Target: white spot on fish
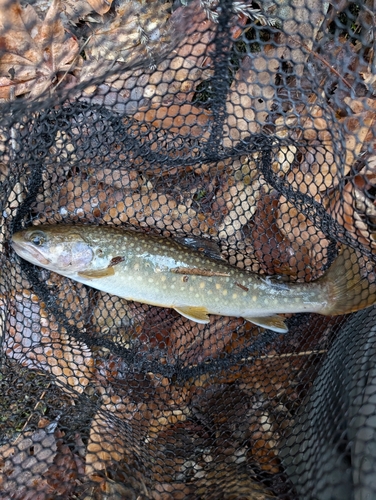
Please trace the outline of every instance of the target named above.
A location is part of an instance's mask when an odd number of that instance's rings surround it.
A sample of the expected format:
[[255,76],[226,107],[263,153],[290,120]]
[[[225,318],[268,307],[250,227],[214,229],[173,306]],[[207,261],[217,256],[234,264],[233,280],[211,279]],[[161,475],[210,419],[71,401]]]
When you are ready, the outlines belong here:
[[205,282],[200,282],[199,286],[202,290],[205,286]]
[[254,302],[257,300],[257,296],[255,295],[254,296],[253,294],[252,299]]
[[232,296],[233,299],[236,299],[237,298],[237,294],[235,292]]
[[223,290],[222,294],[223,292],[223,295],[227,295],[227,290]]
[[154,282],[153,278],[149,278],[148,281],[149,283],[153,283]]
[[161,276],[160,279],[162,282],[166,281],[166,276]]
[[137,271],[138,271],[140,266],[139,265],[138,263],[134,265],[134,270]]
[[217,283],[215,286],[218,291],[221,287],[221,285]]

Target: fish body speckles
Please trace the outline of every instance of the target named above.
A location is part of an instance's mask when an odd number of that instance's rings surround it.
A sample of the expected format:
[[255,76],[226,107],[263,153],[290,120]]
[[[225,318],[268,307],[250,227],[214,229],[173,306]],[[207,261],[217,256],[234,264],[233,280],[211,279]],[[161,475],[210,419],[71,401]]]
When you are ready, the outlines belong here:
[[325,314],[341,314],[371,305],[376,299],[376,290],[370,289],[370,297],[360,299],[356,297],[357,287],[365,285],[364,279],[360,278],[356,263],[349,269],[344,267],[344,257],[354,257],[347,248],[325,277],[310,284],[285,284],[235,268],[222,261],[205,256],[202,252],[184,246],[173,240],[108,226],[51,225],[33,227],[16,233],[13,237],[12,245],[17,254],[33,263],[95,288],[127,299],[163,307],[170,307],[191,320],[203,323],[209,322],[209,314],[242,317],[254,323],[279,332],[288,331],[279,313],[314,312]]

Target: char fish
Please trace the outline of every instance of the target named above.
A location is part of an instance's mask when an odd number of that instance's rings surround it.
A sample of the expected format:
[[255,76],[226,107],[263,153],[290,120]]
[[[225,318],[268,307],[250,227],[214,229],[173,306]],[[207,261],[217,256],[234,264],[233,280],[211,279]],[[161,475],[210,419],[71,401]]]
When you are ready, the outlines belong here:
[[279,313],[313,312],[325,315],[339,315],[365,308],[376,302],[376,286],[362,276],[355,251],[345,246],[332,266],[324,276],[311,283],[284,283],[239,269],[219,260],[208,257],[171,239],[109,226],[77,225],[47,225],[33,227],[14,233],[12,240],[12,247],[19,256],[34,264],[50,270],[94,288],[126,299],[174,309],[186,318],[199,323],[209,323],[209,314],[243,318],[255,324],[277,332],[287,332],[287,327]]

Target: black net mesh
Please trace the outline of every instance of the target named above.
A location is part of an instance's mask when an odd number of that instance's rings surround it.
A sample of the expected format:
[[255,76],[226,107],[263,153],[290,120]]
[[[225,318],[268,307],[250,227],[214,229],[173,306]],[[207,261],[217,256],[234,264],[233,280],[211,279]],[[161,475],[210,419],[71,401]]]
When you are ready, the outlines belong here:
[[363,500],[376,498],[376,421],[375,328],[376,142],[375,2],[298,0],[45,0],[0,0],[0,220],[0,322],[1,334],[0,405],[0,498],[17,500],[78,499],[82,500],[153,499],[265,499]]

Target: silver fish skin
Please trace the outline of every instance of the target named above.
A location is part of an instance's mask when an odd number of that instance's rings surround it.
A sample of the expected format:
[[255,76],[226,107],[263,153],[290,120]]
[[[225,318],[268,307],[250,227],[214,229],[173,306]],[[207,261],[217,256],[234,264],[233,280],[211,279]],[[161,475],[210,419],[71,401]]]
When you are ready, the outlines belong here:
[[[360,274],[355,252],[346,246],[325,276],[311,283],[298,283],[286,284],[245,271],[218,260],[207,257],[200,252],[182,245],[172,239],[137,232],[132,230],[108,226],[78,225],[46,225],[30,227],[14,234],[12,240],[13,249],[19,256],[32,263],[97,289],[126,299],[163,307],[174,309],[187,318],[200,323],[209,323],[209,314],[226,316],[241,317],[253,323],[278,332],[286,332],[287,328],[280,313],[314,312],[327,315],[342,314],[367,307],[376,301],[376,288],[371,286]],[[364,292],[365,288],[369,291],[368,296]]]

